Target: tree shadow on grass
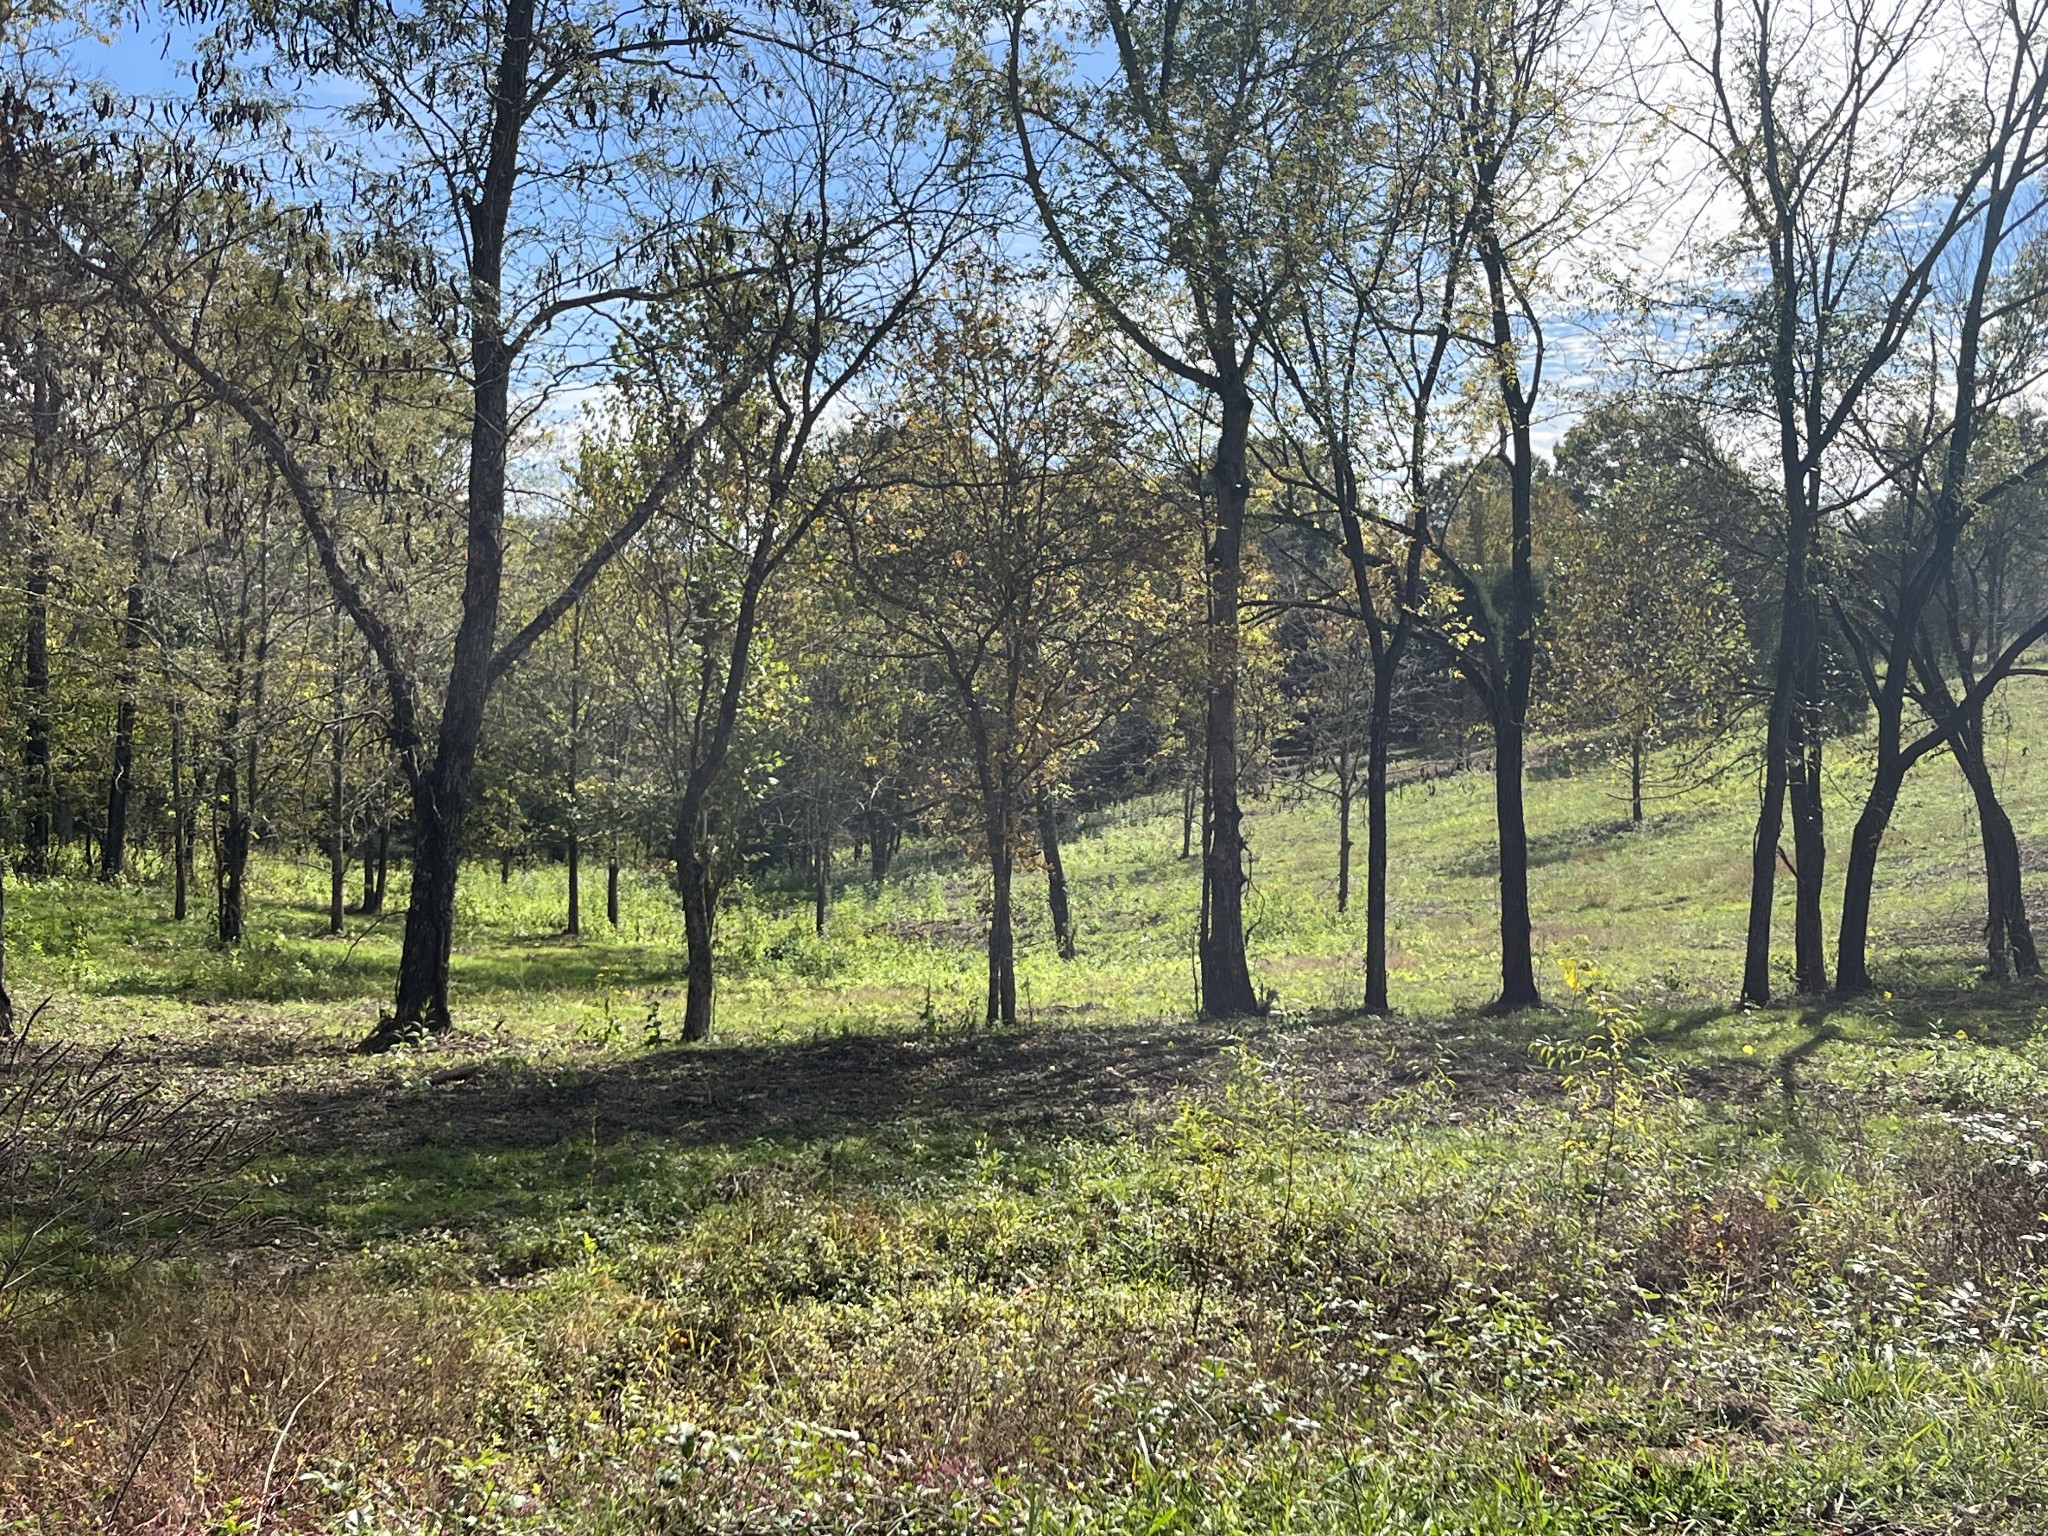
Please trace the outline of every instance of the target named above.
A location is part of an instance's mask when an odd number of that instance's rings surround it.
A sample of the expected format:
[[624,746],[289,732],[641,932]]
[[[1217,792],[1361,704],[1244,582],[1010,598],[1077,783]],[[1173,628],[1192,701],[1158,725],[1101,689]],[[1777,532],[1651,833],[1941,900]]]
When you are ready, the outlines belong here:
[[803,1043],[741,1044],[662,1050],[590,1067],[539,1069],[514,1059],[472,1060],[432,1070],[404,1089],[380,1077],[270,1093],[258,1102],[287,1152],[385,1154],[430,1146],[523,1149],[656,1136],[680,1147],[740,1146],[762,1141],[796,1144],[909,1121],[1015,1134],[1084,1127],[1198,1081],[1225,1041],[1221,1030],[1132,1028],[1103,1031],[1059,1030],[948,1037],[854,1035]]

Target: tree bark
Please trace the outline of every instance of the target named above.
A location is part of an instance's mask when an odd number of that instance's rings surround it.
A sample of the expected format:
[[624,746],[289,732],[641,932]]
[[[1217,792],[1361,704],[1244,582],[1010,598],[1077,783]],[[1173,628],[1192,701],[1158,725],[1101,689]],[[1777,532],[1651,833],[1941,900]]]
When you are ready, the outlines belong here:
[[616,852],[612,852],[607,861],[606,900],[607,919],[610,927],[615,930],[620,926],[620,867]]
[[501,301],[507,226],[516,180],[533,40],[534,0],[508,0],[494,79],[488,152],[479,194],[469,206],[468,301],[472,379],[472,422],[468,455],[466,543],[461,613],[432,761],[409,772],[414,804],[413,875],[393,1008],[361,1046],[366,1051],[381,1051],[424,1030],[438,1032],[451,1026],[448,991],[456,895],[470,787],[491,682],[502,586],[503,537],[510,430],[509,387],[512,364]]
[[1809,707],[1801,724],[1798,754],[1787,791],[1793,823],[1795,876],[1794,965],[1795,986],[1802,995],[1819,996],[1828,990],[1822,894],[1827,852],[1824,831],[1822,789],[1822,743],[1816,710]]
[[1522,719],[1504,711],[1494,720],[1496,813],[1500,862],[1500,930],[1502,949],[1502,988],[1496,1007],[1504,1012],[1541,1006],[1533,965],[1531,906],[1528,891],[1528,853],[1523,791],[1524,744]]
[[1077,949],[1059,831],[1057,803],[1050,789],[1042,789],[1039,796],[1038,811],[1040,845],[1046,868],[1048,903],[1056,940],[1057,951],[1062,960],[1071,961],[1076,957]]
[[1983,744],[1982,704],[1959,709],[1949,743],[1956,763],[1971,788],[1977,811],[1986,878],[1986,925],[1987,973],[1998,979],[2010,972],[2027,979],[2041,975],[2041,964],[2024,898],[2021,859],[2015,829],[1998,796]]
[[567,836],[567,871],[566,936],[581,937],[580,894],[580,842],[577,832],[572,827]]
[[831,888],[831,844],[829,834],[821,834],[813,850],[812,869],[814,880],[813,896],[814,914],[814,929],[817,937],[823,938],[827,933]]
[[1012,894],[1013,832],[1007,796],[999,794],[988,815],[987,836],[992,878],[992,894],[988,942],[988,992],[985,1013],[986,1024],[1014,1028],[1018,1022]]
[[0,1037],[10,1036],[14,1033],[15,1012],[7,986],[6,903],[5,858],[0,856]]
[[134,536],[134,571],[127,591],[122,633],[122,657],[116,709],[112,771],[109,782],[105,833],[100,868],[101,880],[112,882],[124,875],[131,790],[133,753],[139,681],[139,659],[144,627],[144,563],[148,554],[143,521],[139,515]]
[[868,852],[870,875],[875,885],[880,885],[884,880],[900,842],[900,829],[895,815],[886,807],[878,803],[869,809]]
[[224,722],[215,780],[216,818],[215,848],[216,940],[223,947],[237,946],[244,938],[246,918],[246,875],[252,835],[251,819],[242,789],[239,759],[240,707],[231,705]]
[[1868,935],[1876,868],[1881,846],[1905,776],[1906,765],[1898,753],[1895,735],[1888,752],[1881,743],[1876,770],[1859,817],[1852,831],[1846,867],[1838,943],[1837,981],[1840,991],[1853,994],[1871,990],[1872,983],[1867,966]]
[[1202,1012],[1217,1018],[1248,1017],[1263,1012],[1249,973],[1243,914],[1247,877],[1240,800],[1239,676],[1242,549],[1249,490],[1247,447],[1253,402],[1242,378],[1230,377],[1219,392],[1220,427],[1212,470],[1216,523],[1207,561],[1209,668],[1205,740],[1207,819],[1203,866],[1203,896],[1197,946]]
[[1341,916],[1349,910],[1353,842],[1351,832],[1354,785],[1350,757],[1347,751],[1339,756],[1337,778],[1338,806],[1339,813],[1337,911]]
[[686,949],[686,994],[683,1040],[698,1043],[709,1038],[715,1021],[714,928],[716,893],[712,868],[702,849],[700,837],[694,832],[678,851],[677,879],[684,912]]
[[22,521],[27,531],[26,611],[24,645],[24,846],[22,870],[32,880],[53,874],[56,795],[54,778],[48,642],[48,600],[51,582],[51,553],[47,531],[51,468],[59,420],[58,392],[38,337],[36,365],[30,383],[31,435],[20,501]]
[[1380,1017],[1390,1013],[1387,943],[1389,849],[1388,844],[1388,741],[1391,725],[1392,677],[1396,659],[1376,656],[1376,675],[1366,767],[1367,855],[1366,887],[1365,1012]]
[[582,701],[581,652],[581,602],[571,610],[571,656],[570,699],[567,748],[567,804],[569,825],[567,836],[567,895],[566,934],[571,937],[581,936],[579,810],[578,799],[580,768],[580,736]]
[[1630,817],[1632,826],[1640,827],[1644,821],[1643,796],[1645,745],[1642,729],[1636,729],[1630,733]]
[[53,873],[53,851],[55,790],[52,765],[52,732],[49,701],[48,596],[50,585],[50,552],[38,530],[31,534],[26,584],[27,607],[24,650],[25,714],[23,781],[25,808],[22,871],[30,879],[42,879]]
[[334,619],[334,654],[331,699],[329,807],[330,867],[329,932],[337,936],[345,929],[345,892],[347,872],[346,816],[346,696],[341,641],[341,612],[337,607]]
[[186,790],[185,753],[185,721],[183,700],[173,702],[171,713],[171,805],[173,820],[174,920],[181,923],[187,920],[189,908],[189,889],[192,882],[194,844],[192,806]]

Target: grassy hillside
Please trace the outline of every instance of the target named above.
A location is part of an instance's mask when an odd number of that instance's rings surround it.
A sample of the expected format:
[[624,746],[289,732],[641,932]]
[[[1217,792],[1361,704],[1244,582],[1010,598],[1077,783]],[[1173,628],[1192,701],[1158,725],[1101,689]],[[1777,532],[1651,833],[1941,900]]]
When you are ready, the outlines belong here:
[[[1895,1531],[2048,1529],[2048,1146],[2041,992],[1976,984],[1979,872],[1961,783],[1938,761],[1912,780],[1884,861],[1875,956],[1889,995],[1858,1005],[1734,1011],[1753,787],[1739,772],[1659,799],[1640,830],[1597,770],[1531,785],[1535,904],[1550,1012],[1492,1020],[1491,788],[1476,774],[1403,789],[1394,808],[1394,1021],[1355,1018],[1358,921],[1334,914],[1334,811],[1325,799],[1270,802],[1252,815],[1254,968],[1279,1008],[1254,1028],[1191,1019],[1194,865],[1179,859],[1178,807],[1134,805],[1085,821],[1068,852],[1083,956],[1059,963],[1026,880],[1023,1031],[979,1030],[978,879],[940,849],[916,850],[882,888],[846,881],[821,940],[800,897],[759,888],[728,912],[719,1039],[679,1049],[680,922],[658,882],[631,882],[620,932],[561,938],[562,872],[474,870],[464,891],[453,1036],[379,1060],[349,1054],[387,990],[401,916],[325,937],[322,872],[262,863],[247,946],[228,956],[168,920],[162,891],[65,882],[9,891],[10,951],[18,1000],[53,994],[36,1035],[92,1049],[119,1040],[128,1074],[235,1136],[231,1217],[210,1196],[167,1242],[149,1212],[76,1205],[50,1271],[18,1286],[0,1376],[0,1530],[170,1530]],[[2036,869],[2048,844],[2048,729],[2029,681],[2000,737],[2008,804]],[[23,1189],[77,1161],[89,1116],[36,1141]],[[1862,772],[1838,750],[1832,832],[1846,834]]]

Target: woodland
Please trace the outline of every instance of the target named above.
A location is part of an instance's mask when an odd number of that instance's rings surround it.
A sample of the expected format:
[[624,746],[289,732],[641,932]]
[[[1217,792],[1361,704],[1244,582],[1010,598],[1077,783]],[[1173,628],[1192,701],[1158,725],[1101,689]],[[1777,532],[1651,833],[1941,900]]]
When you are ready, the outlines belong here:
[[2048,1000],[2037,937],[2048,810],[2048,0],[735,0],[0,0],[0,1532],[2024,1532],[2048,1529]]

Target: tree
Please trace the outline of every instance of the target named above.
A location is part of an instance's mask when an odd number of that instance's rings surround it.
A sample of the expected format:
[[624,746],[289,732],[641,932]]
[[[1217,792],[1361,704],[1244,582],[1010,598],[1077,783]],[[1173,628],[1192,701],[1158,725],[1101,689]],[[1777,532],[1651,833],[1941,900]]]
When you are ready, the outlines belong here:
[[[753,246],[724,237],[713,246],[716,260],[749,263],[747,279],[705,293],[705,308],[659,307],[620,353],[621,436],[587,463],[587,500],[604,522],[622,505],[662,505],[670,495],[661,478],[702,441],[710,462],[690,508],[696,538],[733,572],[729,607],[718,616],[719,658],[700,645],[694,722],[674,804],[672,848],[689,952],[684,1039],[701,1041],[713,1028],[715,909],[720,873],[709,816],[728,763],[755,670],[753,657],[768,589],[819,522],[871,480],[888,445],[862,433],[828,430],[922,304],[929,273],[964,227],[948,157],[927,155],[907,131],[918,102],[911,83],[796,60],[771,97],[785,109],[753,132],[757,184],[762,204]],[[691,409],[699,391],[724,388],[731,363],[721,348],[703,346],[706,313],[720,316],[709,331],[755,351],[749,386],[732,394],[709,433]]]
[[1741,613],[1712,530],[1716,517],[1747,492],[1728,474],[1702,424],[1675,402],[1615,402],[1593,411],[1563,439],[1554,455],[1571,503],[1545,532],[1552,570],[1542,626],[1554,721],[1567,729],[1596,731],[1618,750],[1626,766],[1631,822],[1641,824],[1649,751],[1719,730],[1729,722],[1749,676],[1750,658]]
[[1341,914],[1350,910],[1353,808],[1367,776],[1375,718],[1375,667],[1364,627],[1348,614],[1316,614],[1303,628],[1290,680],[1305,764],[1312,774],[1327,774],[1338,811],[1336,910]]
[[[71,183],[63,217],[42,219],[42,238],[132,311],[220,407],[239,419],[285,486],[334,593],[379,661],[393,751],[410,790],[413,876],[393,1008],[363,1045],[372,1051],[449,1022],[448,968],[470,784],[491,690],[676,489],[703,434],[748,383],[747,369],[704,403],[698,430],[672,439],[673,457],[561,588],[503,637],[506,514],[516,426],[593,352],[588,326],[694,279],[670,261],[683,233],[719,224],[726,189],[744,179],[746,144],[708,142],[696,62],[739,48],[738,34],[693,10],[539,9],[534,0],[512,0],[499,12],[433,4],[418,16],[359,6],[189,7],[193,20],[215,23],[194,72],[200,105],[219,134],[241,127],[288,146],[288,111],[260,88],[278,81],[340,77],[357,85],[339,133],[266,176],[184,146],[147,160],[141,214],[106,193],[107,145],[71,142],[33,159],[46,193]],[[321,471],[320,416],[292,412],[273,387],[280,369],[364,398],[434,371],[461,380],[461,583],[452,640],[428,664],[360,579],[356,540]],[[224,252],[246,246],[253,232],[291,251],[268,295],[273,359],[246,371],[231,355],[206,290]],[[378,335],[371,318],[398,314],[411,326],[402,346]],[[309,195],[290,205],[271,193],[297,184]],[[219,195],[255,181],[254,198]]]
[[1975,16],[1930,0],[1859,0],[1843,7],[1802,0],[1750,0],[1738,7],[1717,4],[1704,28],[1667,13],[1681,72],[1697,87],[1697,99],[1673,119],[1739,210],[1735,228],[1708,241],[1705,255],[1731,279],[1698,295],[1717,340],[1704,362],[1725,403],[1769,429],[1778,491],[1781,582],[1741,995],[1753,1003],[1769,1001],[1773,893],[1787,804],[1795,841],[1794,987],[1807,994],[1827,988],[1821,892],[1826,858],[1822,803],[1822,536],[1831,519],[1869,494],[1868,464],[1845,452],[1863,409],[1915,331],[1944,261],[1981,238],[1987,209],[2007,197],[2031,161],[2040,88],[2026,56],[2039,25],[2034,10],[2014,10],[1987,32],[2012,24],[2015,55],[1981,34]]
[[1071,318],[1031,318],[1045,300],[998,273],[971,272],[901,375],[888,429],[901,443],[902,465],[889,484],[851,504],[842,523],[852,575],[888,622],[893,654],[929,665],[951,699],[992,884],[985,1021],[1013,1027],[1018,1020],[1012,876],[1024,816],[1044,812],[1045,787],[1060,765],[1127,704],[1146,653],[1170,629],[1174,572],[1159,563],[1159,525],[1145,487],[1118,460],[1131,423],[1106,391]]
[[1984,426],[1974,477],[1998,488],[1998,495],[1978,498],[1977,511],[1962,535],[1916,652],[1917,704],[1928,719],[1949,725],[1947,744],[1975,802],[1986,880],[1985,943],[1989,975],[2039,976],[2041,963],[2024,897],[2020,851],[2013,823],[2000,801],[1988,750],[1986,718],[1990,695],[1979,689],[1980,671],[2011,653],[2010,641],[2037,621],[2041,606],[2037,595],[2048,588],[2048,517],[2043,516],[2041,475],[2036,468],[2045,449],[2041,427],[2030,412],[2016,411]]
[[1876,755],[1873,777],[1851,836],[1838,935],[1836,986],[1846,995],[1871,990],[1867,940],[1879,851],[1906,775],[1919,759],[1951,735],[1952,720],[1937,716],[1935,730],[1910,743],[1904,737],[1924,622],[1951,568],[1959,542],[1985,494],[2001,494],[1972,475],[1980,433],[2002,405],[2024,398],[2048,373],[2048,273],[2038,251],[2017,250],[2044,207],[2033,183],[2048,163],[2048,74],[2038,50],[2048,39],[2048,8],[2027,17],[2012,12],[2015,34],[1985,60],[1987,109],[1959,130],[1963,151],[1978,160],[1981,191],[1965,231],[1960,283],[1939,268],[1921,307],[1915,345],[1899,349],[1902,365],[1925,333],[1927,346],[1915,369],[1927,400],[1902,425],[1888,409],[1890,431],[1874,423],[1865,432],[1890,488],[1873,514],[1848,511],[1846,533],[1861,549],[1855,598],[1847,602],[1831,592],[1831,605],[1854,650],[1876,717]]
[[[999,91],[1023,181],[1055,257],[1119,335],[1213,411],[1214,442],[1207,479],[1207,674],[1204,748],[1206,817],[1198,959],[1202,1008],[1218,1017],[1260,1012],[1246,956],[1243,906],[1247,877],[1240,797],[1239,656],[1255,371],[1269,342],[1288,284],[1308,255],[1303,235],[1317,229],[1316,198],[1329,183],[1320,168],[1346,160],[1341,140],[1357,116],[1347,102],[1374,56],[1378,11],[1310,0],[1099,1],[1073,16],[1071,36],[1061,34],[1065,17],[1020,1],[1009,9]],[[1102,74],[1071,71],[1066,60],[1076,50],[1104,59]]]
[[1308,492],[1321,519],[1313,525],[1341,557],[1344,584],[1310,583],[1314,602],[1362,627],[1370,659],[1369,708],[1363,727],[1367,845],[1364,1006],[1373,1015],[1390,1011],[1387,967],[1390,758],[1397,684],[1425,613],[1431,578],[1433,482],[1449,440],[1442,403],[1459,383],[1459,326],[1465,312],[1472,234],[1470,208],[1444,161],[1457,139],[1458,106],[1454,75],[1428,56],[1438,32],[1425,26],[1409,68],[1390,70],[1374,136],[1354,161],[1335,166],[1323,260],[1294,274],[1286,325],[1276,338],[1276,416],[1302,423],[1278,437],[1270,465],[1284,485]]

